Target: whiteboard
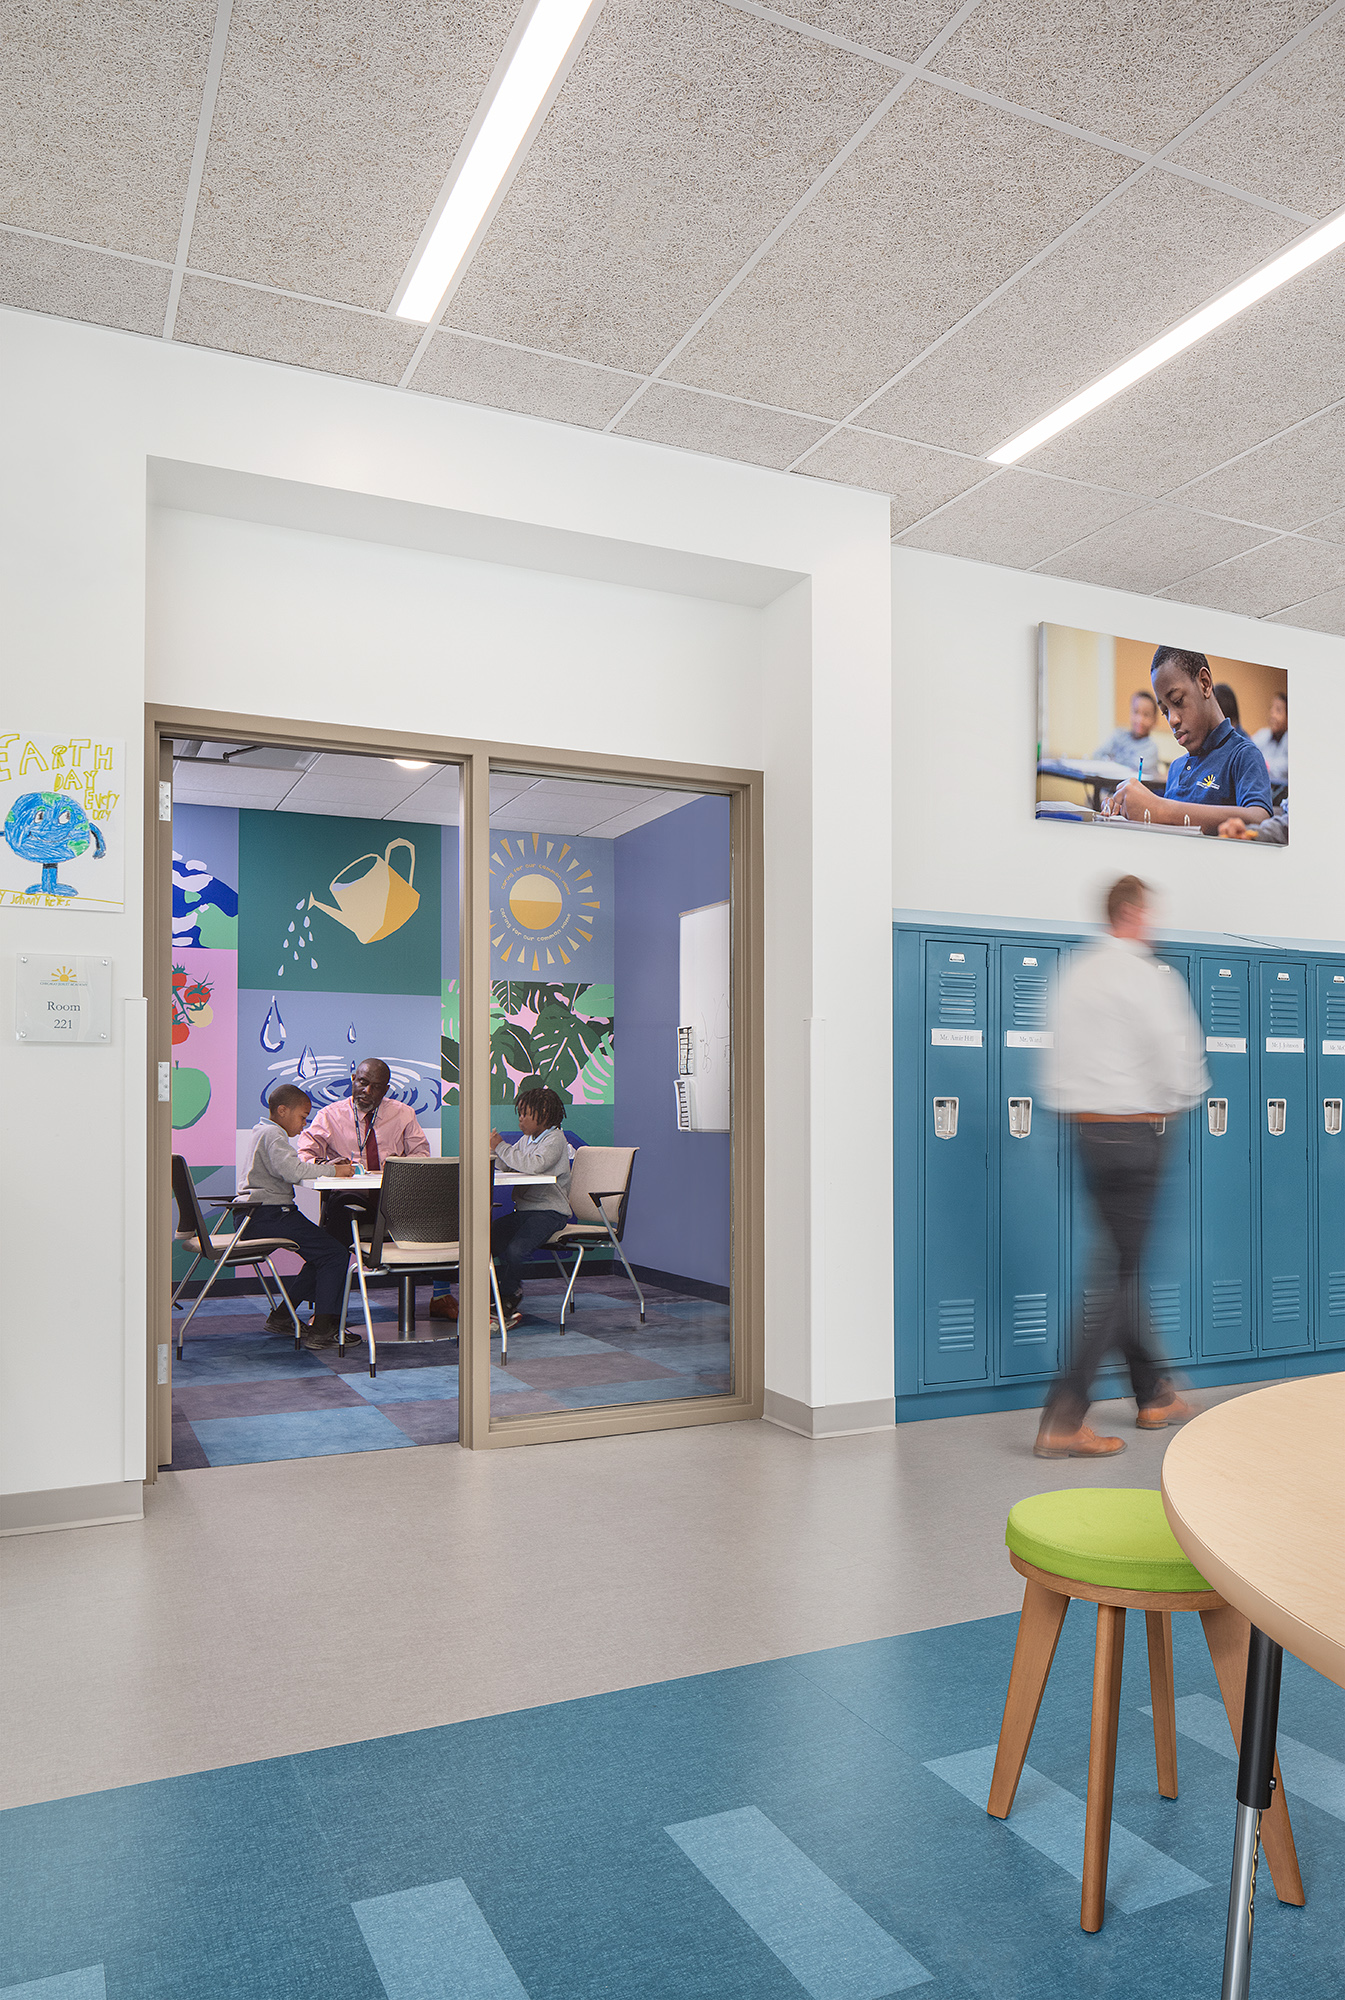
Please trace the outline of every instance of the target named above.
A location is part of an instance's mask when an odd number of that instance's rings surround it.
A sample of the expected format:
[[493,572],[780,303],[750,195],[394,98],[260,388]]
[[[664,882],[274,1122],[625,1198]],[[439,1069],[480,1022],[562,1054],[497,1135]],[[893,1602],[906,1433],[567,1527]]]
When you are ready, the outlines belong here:
[[680,914],[679,1073],[676,1079],[676,1107],[679,1130],[729,1131],[731,1098],[730,907],[728,900]]

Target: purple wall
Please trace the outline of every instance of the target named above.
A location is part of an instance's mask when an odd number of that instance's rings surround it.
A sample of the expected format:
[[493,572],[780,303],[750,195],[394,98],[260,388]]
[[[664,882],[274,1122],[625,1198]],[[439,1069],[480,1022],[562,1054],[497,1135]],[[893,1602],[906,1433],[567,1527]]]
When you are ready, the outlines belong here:
[[725,1287],[730,1283],[730,1135],[678,1132],[675,1105],[681,912],[726,899],[730,892],[729,801],[706,796],[615,840],[616,1145],[638,1145],[624,1246],[631,1263]]

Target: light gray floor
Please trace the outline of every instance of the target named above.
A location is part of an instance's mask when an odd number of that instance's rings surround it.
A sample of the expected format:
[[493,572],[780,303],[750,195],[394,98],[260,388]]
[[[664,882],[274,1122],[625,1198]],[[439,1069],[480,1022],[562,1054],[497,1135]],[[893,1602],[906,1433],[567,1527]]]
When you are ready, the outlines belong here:
[[1094,1406],[1093,1422],[1127,1437],[1129,1450],[1106,1464],[1034,1460],[1035,1411],[946,1419],[863,1436],[811,1442],[769,1424],[747,1422],[474,1455],[449,1446],[166,1474],[148,1493],[144,1522],[0,1541],[0,1671],[7,1735],[0,1806],[26,1803],[454,1721],[1018,1609],[1022,1590],[1002,1546],[1005,1512],[1020,1495],[1068,1484],[1156,1486],[1169,1433],[1136,1433],[1133,1403]]

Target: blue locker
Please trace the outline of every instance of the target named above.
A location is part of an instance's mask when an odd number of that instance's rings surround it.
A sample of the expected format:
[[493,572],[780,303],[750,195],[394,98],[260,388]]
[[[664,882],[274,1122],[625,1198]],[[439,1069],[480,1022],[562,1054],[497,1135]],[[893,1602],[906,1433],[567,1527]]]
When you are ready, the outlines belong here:
[[1228,956],[1201,959],[1199,966],[1199,1008],[1211,1085],[1198,1115],[1201,1206],[1201,1352],[1207,1358],[1247,1354],[1254,1352],[1253,1201],[1251,973],[1249,962]]
[[[1194,1224],[1193,1113],[1180,1113],[1166,1120],[1164,1168],[1141,1276],[1142,1301],[1147,1309],[1153,1351],[1166,1360],[1178,1362],[1193,1358],[1195,1338],[1193,1305],[1192,1256]],[[1171,975],[1186,985],[1189,981],[1189,961],[1182,955],[1164,952],[1157,955]]]
[[1259,966],[1260,1015],[1258,1024],[1260,1077],[1259,1132],[1262,1265],[1261,1286],[1261,1351],[1270,1352],[1304,1348],[1310,1344],[1311,1294],[1309,1265],[1308,1106],[1306,1036],[1306,967],[1271,957]]
[[1327,1348],[1345,1344],[1345,1133],[1342,1128],[1345,1099],[1345,973],[1329,965],[1316,967],[1316,1078],[1310,1115],[1315,1126],[1317,1210],[1317,1278],[1314,1304],[1316,1347]]
[[924,1142],[923,1379],[928,1386],[987,1380],[990,1222],[987,1135],[988,1083],[988,946],[983,942],[930,939],[925,952]]
[[1001,945],[999,991],[1000,1086],[998,1106],[1000,1285],[998,1368],[1001,1377],[1054,1373],[1059,1361],[1062,1311],[1061,1152],[1059,1121],[1044,1101],[1043,1088],[1051,999],[1059,955],[1057,946],[1012,941]]

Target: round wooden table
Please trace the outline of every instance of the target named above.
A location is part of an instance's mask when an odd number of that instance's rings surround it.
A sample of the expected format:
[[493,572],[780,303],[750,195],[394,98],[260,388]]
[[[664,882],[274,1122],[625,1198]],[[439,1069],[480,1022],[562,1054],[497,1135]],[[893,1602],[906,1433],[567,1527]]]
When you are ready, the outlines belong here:
[[1249,1986],[1256,1857],[1261,1812],[1269,1808],[1283,1648],[1345,1687],[1345,1377],[1344,1373],[1304,1378],[1241,1396],[1205,1412],[1174,1437],[1162,1463],[1162,1495],[1168,1519],[1180,1546],[1211,1586],[1248,1618],[1252,1626],[1237,1791],[1238,1802],[1222,2000],[1245,2000]]

